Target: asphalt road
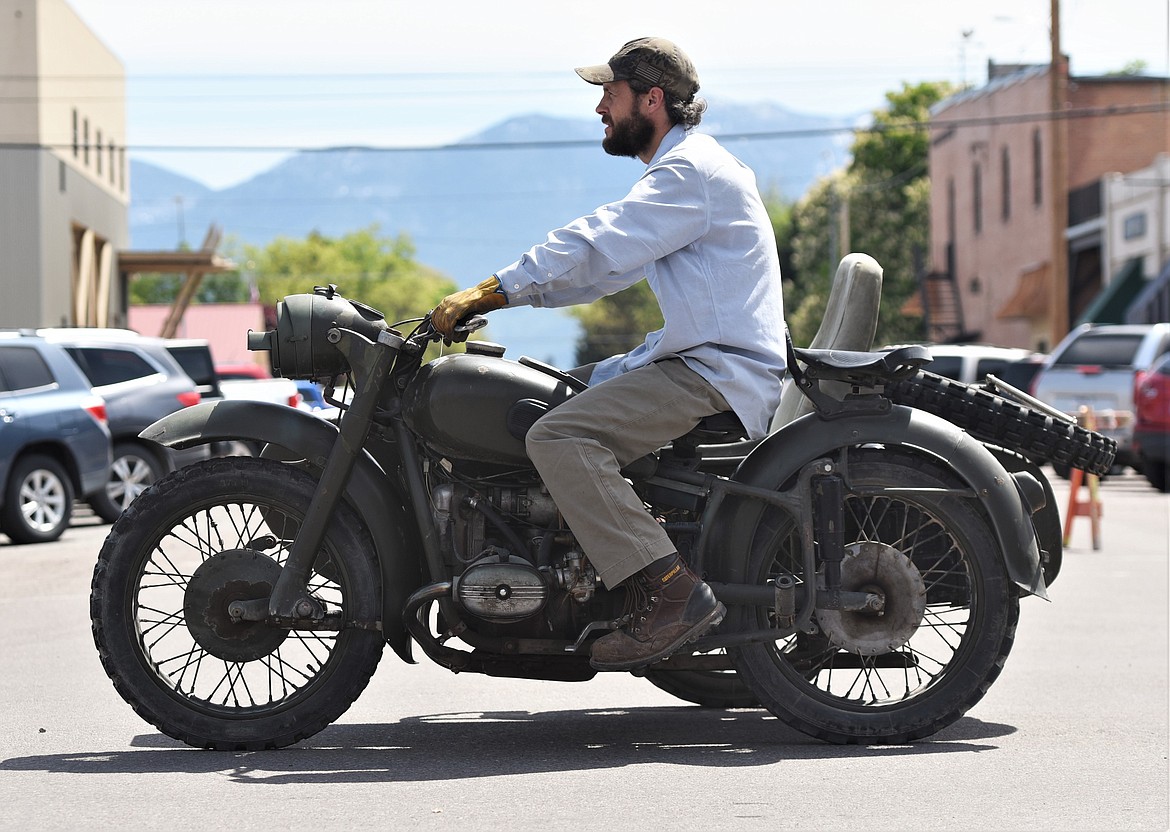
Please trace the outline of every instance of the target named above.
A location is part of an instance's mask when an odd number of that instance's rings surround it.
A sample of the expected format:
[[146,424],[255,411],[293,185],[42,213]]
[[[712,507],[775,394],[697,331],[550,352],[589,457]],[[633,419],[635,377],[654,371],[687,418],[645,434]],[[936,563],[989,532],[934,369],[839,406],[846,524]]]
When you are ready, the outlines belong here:
[[[369,689],[338,723],[296,747],[277,752],[219,753],[192,750],[152,730],[117,696],[99,665],[88,626],[89,573],[107,528],[82,518],[55,544],[21,547],[0,542],[0,828],[25,830],[113,828],[187,830],[427,829],[494,830],[611,829],[745,830],[766,829],[1168,829],[1168,629],[1170,501],[1130,473],[1102,484],[1102,548],[1092,549],[1088,518],[1078,518],[1051,601],[1024,599],[1016,645],[999,680],[967,716],[927,741],[896,747],[835,747],[799,735],[762,711],[717,711],[688,705],[628,674],[606,674],[582,684],[517,681],[449,673],[431,664],[406,666],[388,649]],[[1055,481],[1063,516],[1068,484]]]

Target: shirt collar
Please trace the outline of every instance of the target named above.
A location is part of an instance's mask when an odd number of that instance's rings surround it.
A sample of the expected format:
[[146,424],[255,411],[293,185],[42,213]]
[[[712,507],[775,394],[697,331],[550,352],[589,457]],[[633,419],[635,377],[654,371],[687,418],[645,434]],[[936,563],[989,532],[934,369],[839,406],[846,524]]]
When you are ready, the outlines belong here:
[[687,133],[687,129],[681,124],[675,124],[663,137],[654,156],[646,167],[656,164],[665,153],[672,149],[686,137]]

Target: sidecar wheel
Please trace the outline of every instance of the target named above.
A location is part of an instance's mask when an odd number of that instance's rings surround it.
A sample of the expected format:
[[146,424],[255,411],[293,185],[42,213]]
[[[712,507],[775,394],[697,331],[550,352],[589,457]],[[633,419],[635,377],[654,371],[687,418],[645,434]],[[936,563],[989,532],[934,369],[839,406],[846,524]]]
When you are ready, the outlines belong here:
[[144,718],[163,732],[192,746],[222,750],[259,750],[287,746],[321,730],[344,713],[368,683],[382,654],[383,639],[373,628],[380,614],[380,579],[369,538],[357,516],[343,504],[329,525],[308,584],[312,597],[343,624],[340,630],[287,629],[232,618],[227,609],[233,601],[268,598],[316,488],[312,477],[293,467],[266,460],[235,457],[198,463],[168,475],[138,497],[115,522],[100,553],[91,588],[91,624],[99,656],[118,693]]
[[734,670],[652,670],[645,671],[645,678],[652,684],[675,697],[707,708],[718,709],[745,708],[762,708],[758,698]]
[[[905,743],[934,734],[966,713],[984,694],[1000,672],[1013,643],[1019,611],[1019,592],[1006,574],[990,524],[973,500],[957,495],[963,486],[947,469],[932,459],[909,452],[865,447],[849,451],[849,483],[860,492],[847,493],[845,507],[843,586],[846,590],[884,593],[887,607],[881,615],[818,609],[813,620],[818,630],[769,643],[754,643],[729,651],[739,674],[777,718],[805,733],[835,743]],[[783,573],[795,577],[799,589],[819,577],[804,574],[798,520],[782,510],[767,511],[756,529],[748,574],[759,583]],[[775,627],[765,610],[749,626]],[[882,486],[939,490],[880,492]]]

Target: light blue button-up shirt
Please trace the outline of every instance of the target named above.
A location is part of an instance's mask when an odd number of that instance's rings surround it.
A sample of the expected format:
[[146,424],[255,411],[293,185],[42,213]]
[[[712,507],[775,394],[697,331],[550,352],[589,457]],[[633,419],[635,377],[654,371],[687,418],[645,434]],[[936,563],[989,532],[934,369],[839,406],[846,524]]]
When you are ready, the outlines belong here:
[[679,356],[722,394],[753,438],[763,437],[779,402],[786,355],[780,268],[772,225],[759,195],[753,172],[710,137],[676,126],[667,133],[646,170],[623,200],[607,204],[555,231],[511,265],[496,273],[510,304],[555,307],[590,302],[647,279],[664,316],[664,327],[647,335],[645,342],[627,354],[610,357],[596,366],[590,380],[592,385],[666,357]]

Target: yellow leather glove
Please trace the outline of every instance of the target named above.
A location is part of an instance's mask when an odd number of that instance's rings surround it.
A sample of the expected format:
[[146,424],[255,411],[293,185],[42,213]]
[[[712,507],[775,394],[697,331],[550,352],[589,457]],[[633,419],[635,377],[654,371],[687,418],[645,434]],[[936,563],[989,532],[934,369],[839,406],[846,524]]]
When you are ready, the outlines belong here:
[[452,294],[443,299],[433,311],[431,321],[436,330],[444,336],[444,340],[449,343],[453,341],[461,342],[467,340],[467,333],[455,333],[454,328],[458,322],[470,315],[492,311],[506,305],[507,299],[501,290],[498,278],[494,275],[476,286]]

